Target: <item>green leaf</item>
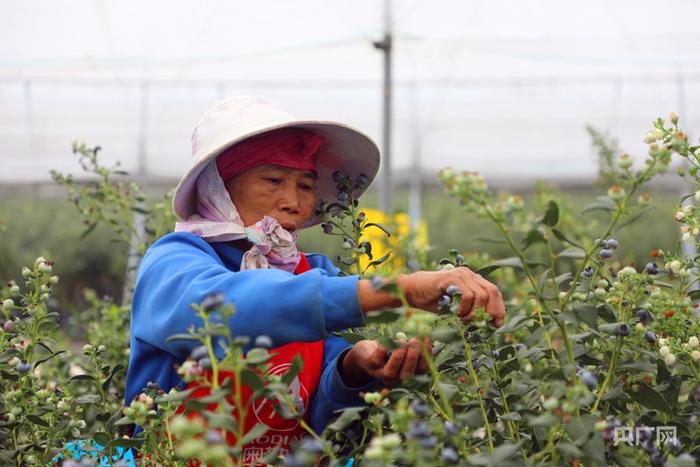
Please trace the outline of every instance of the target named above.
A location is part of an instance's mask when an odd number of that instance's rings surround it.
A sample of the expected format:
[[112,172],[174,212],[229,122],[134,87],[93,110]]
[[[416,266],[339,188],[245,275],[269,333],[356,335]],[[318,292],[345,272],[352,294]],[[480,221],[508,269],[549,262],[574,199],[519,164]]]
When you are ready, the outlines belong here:
[[130,425],[134,423],[132,419],[128,417],[123,417],[119,419],[113,424],[116,426],[123,426]]
[[143,439],[133,438],[116,438],[110,442],[110,445],[115,447],[134,448],[140,448],[143,443]]
[[[511,257],[496,261],[488,265],[481,268],[476,271],[479,274],[486,275],[495,270],[501,268],[506,267],[510,267],[518,269],[522,269],[523,265],[521,261],[518,257]],[[541,265],[541,263],[527,261],[528,266],[532,266]]]
[[500,244],[508,244],[505,240],[489,238],[485,237],[476,237],[475,240],[481,242],[485,243]]
[[528,419],[528,424],[533,427],[536,426],[551,427],[560,422],[560,419],[552,414],[548,413],[543,413],[542,415],[536,416]]
[[170,342],[176,340],[188,340],[199,341],[198,337],[191,334],[183,333],[178,333],[180,334],[176,334],[172,335],[166,339],[166,342]]
[[102,400],[101,396],[97,394],[87,394],[76,398],[74,401],[78,404],[96,404],[101,402]]
[[575,318],[575,322],[578,323],[583,322],[596,331],[598,328],[598,310],[595,306],[587,304],[579,303],[575,303],[570,306],[570,310]]
[[349,343],[353,345],[362,340],[365,340],[365,336],[362,335],[358,333],[345,332],[341,332],[339,335],[345,340]]
[[28,420],[37,425],[43,426],[48,428],[49,426],[48,422],[47,422],[41,418],[36,415],[32,414],[30,414],[26,416]]
[[523,245],[523,251],[524,251],[531,246],[538,243],[546,243],[546,240],[542,231],[538,229],[533,229],[528,232],[527,238],[526,236],[524,247]]
[[112,369],[109,375],[103,383],[102,386],[103,391],[107,391],[108,388],[112,380],[116,373],[124,368],[122,364],[116,364]]
[[516,412],[509,412],[511,413],[501,415],[498,417],[502,420],[511,421],[518,421],[522,420],[520,413]]
[[552,232],[556,238],[562,242],[570,244],[570,245],[582,248],[581,245],[578,244],[566,237],[564,233],[557,229],[552,229]]
[[555,279],[556,285],[560,285],[564,282],[572,278],[573,274],[570,272],[565,272],[565,273],[558,275]]
[[494,451],[489,454],[487,453],[471,455],[467,458],[467,461],[475,465],[490,466],[500,466],[507,465],[506,461],[517,453],[518,449],[518,446],[514,444],[504,444],[492,450]]
[[570,247],[561,251],[557,254],[557,258],[563,258],[584,259],[586,252],[581,248],[577,247]]
[[402,312],[399,310],[381,310],[383,311],[373,312],[367,313],[366,318],[366,323],[379,324],[386,324],[394,322],[398,320],[402,316]]
[[260,389],[264,386],[261,379],[257,373],[249,369],[243,369],[240,374],[241,380],[243,384],[251,389],[251,390],[256,391]]
[[550,200],[546,211],[542,220],[544,224],[550,227],[554,227],[558,223],[559,217],[559,209],[558,205],[554,200]]
[[97,432],[93,434],[93,439],[99,444],[103,446],[107,446],[111,440],[108,434],[104,432]]
[[62,353],[66,352],[65,350],[61,350],[59,351],[54,353],[43,359],[37,360],[35,363],[33,367],[35,369],[41,364]]
[[517,316],[507,317],[504,325],[495,332],[501,334],[510,333],[529,325],[533,321],[536,319],[532,317],[524,315],[515,315]]
[[451,327],[446,326],[442,326],[436,328],[432,330],[431,335],[434,340],[440,341],[445,343],[449,343],[455,341],[459,336],[458,331]]
[[601,399],[602,401],[606,401],[613,400],[620,398],[624,393],[624,389],[623,389],[622,385],[617,385],[607,391]]
[[294,356],[294,357],[290,367],[288,371],[284,375],[281,379],[282,383],[288,385],[291,383],[301,370],[303,366],[303,361],[300,355],[298,354]]
[[245,359],[248,364],[253,365],[259,365],[268,361],[275,355],[271,353],[264,349],[260,348],[253,348],[246,354]]
[[440,389],[450,403],[455,397],[458,393],[458,389],[457,385],[439,382]]
[[197,398],[198,402],[206,405],[219,402],[223,400],[226,396],[230,394],[230,388],[226,387],[227,388],[220,388],[214,391],[209,395]]
[[580,457],[583,453],[577,446],[572,443],[566,442],[560,442],[556,444],[556,449],[568,457]]
[[158,404],[170,402],[178,402],[182,401],[188,397],[196,388],[192,388],[182,391],[176,391],[171,393],[167,393],[161,396],[158,396],[154,401]]
[[380,223],[376,223],[371,222],[364,224],[364,228],[373,227],[375,227],[379,229],[385,233],[388,237],[391,237],[391,233],[386,225]]
[[365,270],[366,271],[371,267],[375,267],[382,264],[383,263],[390,257],[391,253],[391,250],[384,255],[380,258],[369,263]]
[[78,375],[72,376],[68,381],[68,383],[81,380],[94,381],[95,381],[94,377],[88,374],[80,374]]
[[88,236],[88,235],[94,231],[98,224],[99,223],[91,223],[87,228],[85,231],[83,231],[80,237],[81,240]]
[[671,414],[673,410],[671,406],[663,397],[662,395],[652,388],[648,386],[640,386],[640,391],[628,391],[627,393],[637,402],[647,408]]
[[604,196],[599,196],[596,202],[591,203],[587,205],[582,209],[581,213],[585,214],[592,211],[601,210],[611,212],[617,207],[614,201],[608,197]]
[[207,421],[208,427],[213,428],[219,428],[224,429],[230,432],[236,432],[237,428],[237,423],[235,419],[232,415],[228,414],[224,414],[208,411],[204,411],[203,414]]
[[615,231],[618,231],[623,228],[633,223],[640,218],[646,214],[657,209],[653,206],[647,206],[617,226],[616,225]]
[[343,410],[340,416],[335,420],[327,426],[327,429],[334,431],[341,431],[353,422],[361,418],[361,413],[366,409],[363,407],[354,407]]
[[267,425],[262,424],[258,423],[249,431],[245,434],[241,443],[243,445],[245,445],[256,439],[266,433],[268,429]]

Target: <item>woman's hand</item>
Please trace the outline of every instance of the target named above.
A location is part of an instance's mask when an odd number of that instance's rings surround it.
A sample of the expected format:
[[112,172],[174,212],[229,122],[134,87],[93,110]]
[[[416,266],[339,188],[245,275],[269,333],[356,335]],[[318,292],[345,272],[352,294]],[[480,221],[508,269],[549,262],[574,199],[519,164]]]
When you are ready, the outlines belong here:
[[370,340],[363,340],[356,343],[345,355],[339,367],[344,383],[351,387],[360,387],[368,383],[373,379],[377,380],[388,386],[392,386],[416,374],[424,374],[427,370],[427,364],[421,353],[421,346],[425,346],[428,352],[432,352],[432,344],[430,338],[426,338],[423,342],[414,338],[408,341],[398,341],[399,347],[390,353],[379,342]]
[[454,269],[439,271],[420,271],[398,277],[398,285],[403,291],[409,304],[415,307],[430,311],[437,311],[440,297],[445,295],[447,288],[453,285],[459,288],[461,295],[461,300],[458,314],[463,319],[468,320],[472,318],[476,308],[484,308],[493,319],[494,324],[498,327],[502,326],[505,315],[505,307],[501,293],[496,286],[471,270],[465,267],[459,267]]
[[[438,300],[445,294],[449,286],[454,285],[459,289],[461,296],[459,315],[463,320],[470,320],[474,315],[475,309],[481,307],[492,317],[495,326],[500,327],[503,323],[505,315],[505,307],[501,293],[496,286],[464,266],[449,270],[435,271],[421,271],[399,276],[396,282],[406,297],[409,305],[430,311],[438,311]],[[375,290],[369,280],[360,280],[358,287],[358,298],[363,312],[401,306],[401,301],[388,293]]]

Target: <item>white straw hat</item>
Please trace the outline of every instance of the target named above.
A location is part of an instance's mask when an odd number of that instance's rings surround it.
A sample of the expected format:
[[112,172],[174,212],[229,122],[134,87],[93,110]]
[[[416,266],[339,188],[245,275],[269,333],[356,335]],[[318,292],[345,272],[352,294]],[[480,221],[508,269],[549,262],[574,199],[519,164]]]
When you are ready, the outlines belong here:
[[[347,125],[338,122],[314,120],[298,120],[285,110],[259,97],[234,97],[219,102],[206,112],[195,127],[192,138],[193,165],[180,181],[174,192],[173,201],[173,210],[178,218],[184,220],[196,213],[196,180],[205,167],[226,149],[243,140],[272,130],[289,127],[306,129],[323,137],[325,141],[316,154],[316,164],[318,179],[318,200],[325,203],[334,202],[338,193],[337,184],[333,178],[333,173],[339,171],[350,176],[353,181],[361,174],[366,176],[368,181],[363,187],[355,191],[355,196],[359,197],[374,179],[379,167],[380,154],[376,144],[365,134]],[[321,219],[315,215],[303,226],[307,227],[319,223]]]

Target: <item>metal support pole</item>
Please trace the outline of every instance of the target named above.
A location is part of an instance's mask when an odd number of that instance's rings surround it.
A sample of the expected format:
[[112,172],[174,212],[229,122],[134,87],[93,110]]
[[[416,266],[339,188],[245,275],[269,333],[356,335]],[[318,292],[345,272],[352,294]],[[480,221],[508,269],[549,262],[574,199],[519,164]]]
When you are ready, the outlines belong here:
[[379,187],[379,206],[382,211],[389,213],[393,210],[392,201],[391,151],[392,100],[392,46],[391,19],[391,0],[385,0],[385,10],[384,14],[385,24],[384,38],[380,41],[375,41],[373,45],[383,52],[383,124],[383,147],[381,177],[381,183]]
[[[145,238],[146,233],[145,228],[147,219],[144,214],[138,211],[134,211],[132,215],[133,225],[133,231],[130,242],[125,275],[122,299],[122,305],[126,306],[130,304],[137,271],[141,258],[139,251],[140,244]],[[141,86],[141,90],[139,114],[139,124],[136,177],[139,179],[144,180],[147,173],[147,130],[148,108],[149,88],[148,83],[144,81]],[[138,206],[137,207],[144,208],[144,206]]]
[[[676,79],[677,99],[677,113],[686,128],[690,128],[690,125],[685,120],[686,115],[687,117],[685,102],[685,89],[683,76],[679,74]],[[681,241],[681,247],[685,257],[694,258],[697,254],[697,250],[696,241],[688,242]],[[680,185],[680,196],[686,196],[689,187],[685,184]],[[693,198],[689,197],[682,202],[682,206],[693,205]],[[699,287],[697,282],[693,282],[688,291],[697,290]],[[693,280],[697,275],[697,268],[692,268]],[[690,168],[690,163],[686,161],[683,163],[686,170]]]
[[417,85],[414,81],[410,87],[410,94],[411,110],[412,156],[410,180],[409,201],[409,215],[413,232],[417,231],[421,217],[422,203],[422,181],[421,164],[422,138],[420,126],[419,109]]

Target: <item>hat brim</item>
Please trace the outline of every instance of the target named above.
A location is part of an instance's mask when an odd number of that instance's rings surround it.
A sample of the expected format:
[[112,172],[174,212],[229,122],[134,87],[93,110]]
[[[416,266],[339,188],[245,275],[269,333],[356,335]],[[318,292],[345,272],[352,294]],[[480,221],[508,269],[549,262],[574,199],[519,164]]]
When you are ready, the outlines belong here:
[[[333,179],[333,173],[338,170],[355,180],[361,174],[365,175],[369,181],[364,186],[355,190],[355,196],[359,197],[363,194],[374,179],[379,168],[380,154],[376,144],[365,134],[345,124],[329,121],[292,121],[251,131],[231,140],[201,157],[187,172],[176,187],[173,197],[173,211],[179,219],[184,220],[196,213],[196,180],[207,165],[226,149],[239,142],[251,137],[281,128],[303,128],[323,136],[325,141],[317,154],[318,200],[325,203],[335,202],[338,193],[337,184]],[[322,219],[315,214],[304,224],[303,229],[320,223]]]

